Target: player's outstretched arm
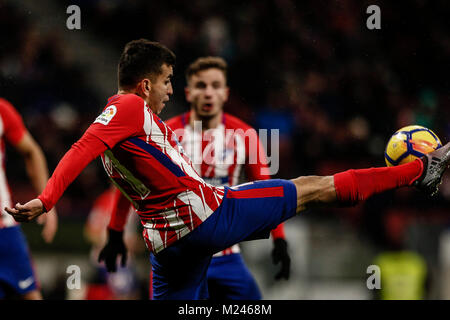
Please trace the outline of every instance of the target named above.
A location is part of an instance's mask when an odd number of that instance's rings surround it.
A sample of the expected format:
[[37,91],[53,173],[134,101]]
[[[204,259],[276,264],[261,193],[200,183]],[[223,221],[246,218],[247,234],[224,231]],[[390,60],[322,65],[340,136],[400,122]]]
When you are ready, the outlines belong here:
[[6,211],[12,215],[16,221],[23,222],[30,221],[44,212],[51,210],[66,189],[70,184],[90,162],[106,150],[106,145],[99,139],[90,133],[85,133],[81,139],[77,141],[65,155],[58,164],[52,176],[40,196],[36,199],[34,199],[24,205],[18,204],[13,208],[5,208]]
[[12,208],[5,207],[4,209],[13,216],[16,221],[21,222],[28,222],[36,218],[45,212],[45,209],[43,205],[41,200],[37,199],[33,199],[23,205],[18,203]]

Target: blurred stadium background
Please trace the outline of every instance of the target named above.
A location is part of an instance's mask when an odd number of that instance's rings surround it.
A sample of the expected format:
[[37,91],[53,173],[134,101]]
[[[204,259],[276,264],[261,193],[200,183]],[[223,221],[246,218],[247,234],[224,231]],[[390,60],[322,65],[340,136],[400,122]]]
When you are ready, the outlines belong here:
[[[162,42],[177,54],[174,82],[174,97],[161,116],[166,119],[188,109],[184,99],[184,69],[193,59],[203,55],[221,55],[229,64],[229,82],[232,97],[225,109],[257,128],[280,128],[280,169],[276,177],[289,178],[300,175],[329,174],[342,170],[372,166],[384,166],[384,146],[393,132],[404,125],[419,124],[431,128],[444,141],[450,140],[450,104],[448,67],[450,63],[450,4],[446,1],[417,0],[405,2],[338,0],[334,1],[254,0],[242,1],[197,0],[135,1],[115,0],[54,1],[0,0],[0,96],[10,100],[23,115],[26,125],[44,150],[51,171],[68,148],[81,136],[116,89],[116,65],[124,43],[142,37]],[[431,200],[414,190],[401,190],[380,196],[354,208],[308,212],[286,223],[286,230],[292,261],[291,280],[276,282],[272,279],[277,269],[271,262],[269,241],[243,243],[244,257],[259,283],[265,299],[374,299],[374,292],[366,288],[367,270],[380,253],[401,248],[416,252],[427,264],[426,298],[450,299],[450,238],[449,226],[450,176],[446,177],[439,196]],[[66,289],[67,265],[80,265],[83,280],[88,282],[92,266],[89,260],[90,247],[83,234],[83,226],[95,198],[109,186],[99,160],[92,163],[70,187],[57,205],[61,225],[53,244],[46,245],[40,237],[40,228],[34,223],[23,225],[30,246],[45,298],[56,299],[80,298],[82,293]],[[11,148],[6,164],[7,174],[15,201],[25,201],[34,195],[19,157]],[[149,266],[146,252],[142,249],[136,259],[143,290],[139,298],[145,299]],[[81,30],[68,30],[66,8],[73,3],[81,7]],[[381,7],[381,30],[368,30],[366,8],[373,3]]]

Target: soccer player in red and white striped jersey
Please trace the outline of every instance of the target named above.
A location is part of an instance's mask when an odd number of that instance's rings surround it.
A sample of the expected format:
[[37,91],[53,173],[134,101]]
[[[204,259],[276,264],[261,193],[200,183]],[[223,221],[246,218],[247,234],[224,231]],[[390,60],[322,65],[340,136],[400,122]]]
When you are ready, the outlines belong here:
[[397,167],[350,170],[330,176],[302,176],[290,180],[272,179],[228,187],[218,187],[208,184],[198,175],[172,131],[157,115],[161,112],[172,93],[171,79],[175,57],[171,51],[160,44],[141,39],[129,42],[125,47],[119,62],[119,90],[117,95],[111,97],[102,113],[63,157],[40,196],[26,203],[4,208],[18,221],[30,221],[52,208],[68,186],[92,160],[101,155],[106,172],[133,204],[142,220],[146,242],[151,252],[154,298],[161,299],[204,299],[208,297],[206,275],[212,254],[245,240],[267,238],[270,231],[286,220],[307,209],[318,207],[355,204],[383,191],[414,185],[426,193],[433,194],[437,192],[444,172],[450,161],[450,142],[420,159]]

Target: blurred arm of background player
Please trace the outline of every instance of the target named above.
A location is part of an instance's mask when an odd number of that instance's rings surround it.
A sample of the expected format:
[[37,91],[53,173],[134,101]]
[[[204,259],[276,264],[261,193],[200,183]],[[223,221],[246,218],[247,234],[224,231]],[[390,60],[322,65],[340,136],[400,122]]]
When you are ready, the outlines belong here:
[[117,269],[116,265],[117,257],[121,255],[121,266],[125,268],[127,259],[127,249],[123,237],[124,228],[130,212],[130,202],[117,188],[113,199],[113,203],[110,221],[107,229],[108,233],[107,242],[101,251],[98,258],[98,262],[105,261],[106,268],[108,272],[115,272]]
[[[14,147],[24,158],[26,170],[29,177],[36,192],[39,194],[43,191],[48,179],[48,170],[46,161],[42,150],[40,147],[27,130],[22,138]],[[39,216],[37,220],[39,224],[43,224],[42,237],[48,243],[52,242],[57,230],[58,224],[56,209],[54,208],[48,212],[48,214]]]
[[[284,229],[284,223],[282,223],[271,231],[274,246],[271,254],[273,263],[276,264],[280,263],[281,265],[279,272],[275,276],[276,281],[282,278],[289,280],[290,273],[291,259],[288,252],[288,244],[286,240]],[[246,140],[246,145],[247,157],[249,157],[250,150],[254,150],[247,144],[258,142],[256,153],[257,151],[258,157],[256,163],[247,159],[245,167],[246,176],[248,181],[266,180],[271,178],[268,166],[268,163],[264,147],[256,134],[256,131],[252,131],[255,133],[256,137]]]

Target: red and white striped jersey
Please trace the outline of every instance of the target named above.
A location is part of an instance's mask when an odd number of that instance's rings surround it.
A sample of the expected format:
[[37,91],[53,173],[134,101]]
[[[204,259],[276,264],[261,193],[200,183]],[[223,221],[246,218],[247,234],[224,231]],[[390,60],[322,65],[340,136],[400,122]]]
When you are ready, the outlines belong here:
[[190,160],[185,154],[174,133],[146,104],[143,99],[133,94],[112,96],[101,114],[88,129],[87,133],[93,134],[106,144],[109,149],[102,154],[102,160],[105,170],[114,183],[131,202],[139,215],[144,228],[143,234],[148,247],[152,252],[157,253],[196,228],[220,206],[224,193],[224,188],[209,185],[197,174]]
[[[200,121],[191,125],[190,120],[191,111],[170,119],[165,123],[176,133],[183,148],[187,154],[192,160],[195,169],[206,182],[218,186],[233,186],[245,181],[239,181],[242,171],[245,170],[246,181],[264,180],[270,178],[264,148],[263,148],[256,132],[253,128],[237,118],[224,112],[221,123],[215,128],[203,131]],[[214,256],[226,255],[240,252],[238,244],[217,253]],[[253,154],[255,159],[250,159]]]
[[13,217],[4,211],[5,206],[7,207],[11,207],[11,196],[9,186],[7,182],[5,168],[5,140],[14,146],[18,144],[25,134],[26,130],[20,115],[8,101],[0,98],[0,161],[1,165],[0,170],[0,203],[1,207],[0,222],[0,228],[3,228],[17,225]]
[[193,162],[193,166],[200,175],[206,182],[214,185],[227,186],[232,186],[240,183],[239,178],[243,169],[245,170],[246,180],[250,181],[270,179],[265,151],[258,137],[256,130],[237,118],[224,112],[221,122],[217,128],[202,131],[202,127],[200,122],[194,123],[194,127],[190,123],[190,111],[166,121],[167,125],[175,132],[184,150]]

